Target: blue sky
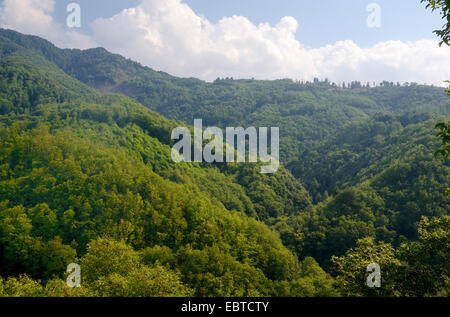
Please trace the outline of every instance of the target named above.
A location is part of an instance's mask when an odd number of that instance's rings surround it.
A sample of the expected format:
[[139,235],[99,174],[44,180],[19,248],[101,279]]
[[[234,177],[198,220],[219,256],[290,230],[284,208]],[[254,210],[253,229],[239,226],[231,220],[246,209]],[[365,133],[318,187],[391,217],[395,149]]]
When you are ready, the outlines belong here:
[[[318,47],[341,40],[352,40],[363,48],[382,41],[395,40],[412,41],[422,39],[437,39],[432,31],[442,26],[443,22],[438,14],[425,9],[425,5],[418,0],[322,0],[318,1],[302,0],[184,0],[197,14],[203,15],[212,22],[217,22],[225,16],[241,15],[246,17],[255,24],[268,22],[274,26],[283,16],[293,16],[299,23],[299,28],[296,34],[296,38],[303,43],[311,47]],[[124,9],[138,5],[141,0],[77,0],[82,8],[83,26],[86,33],[90,32],[89,24],[95,19],[101,17],[106,18],[118,13]],[[369,14],[366,10],[367,5],[375,2],[381,6],[381,28],[369,28],[366,24],[366,19]],[[66,5],[74,0],[60,0],[56,2],[55,18],[61,23],[66,19]]]
[[[315,47],[322,46],[340,40],[350,39],[362,46],[372,45],[380,41],[393,40],[416,40],[424,38],[435,38],[431,31],[442,24],[439,16],[424,10],[424,5],[417,0],[389,0],[375,1],[353,0],[322,0],[318,1],[296,0],[229,0],[225,1],[209,0],[186,0],[194,10],[203,13],[210,19],[217,21],[223,15],[241,14],[247,17],[255,23],[259,23],[267,21],[274,24],[282,17],[288,15],[292,16],[298,20],[300,26],[297,32],[297,39],[310,46]],[[381,28],[368,28],[365,23],[369,14],[366,10],[368,4],[377,2],[381,8]]]
[[[450,46],[439,47],[438,39],[432,32],[444,24],[440,16],[428,10],[420,0],[238,0],[0,0],[0,27],[13,29],[23,33],[41,36],[60,47],[85,49],[100,46],[157,70],[161,70],[180,77],[195,77],[209,81],[221,77],[268,79],[291,78],[297,80],[312,80],[316,77],[340,83],[344,81],[379,82],[384,81],[425,83],[443,86],[445,80],[450,78]],[[81,8],[81,28],[69,28],[66,22],[67,14],[66,7],[70,2],[77,2]],[[371,13],[367,11],[367,6],[374,3],[380,8],[380,27],[369,27],[367,20]]]

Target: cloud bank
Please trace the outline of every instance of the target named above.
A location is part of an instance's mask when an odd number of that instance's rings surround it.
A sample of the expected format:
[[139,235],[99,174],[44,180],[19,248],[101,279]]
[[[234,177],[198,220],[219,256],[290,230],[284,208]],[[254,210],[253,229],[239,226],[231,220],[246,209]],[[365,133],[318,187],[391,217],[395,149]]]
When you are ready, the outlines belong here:
[[0,27],[15,30],[27,34],[37,35],[46,39],[63,48],[77,48],[84,49],[96,46],[95,42],[89,37],[78,32],[65,28],[61,25],[55,23],[52,14],[54,12],[55,0],[3,0],[3,4],[0,8]]
[[434,84],[442,86],[444,80],[450,78],[450,49],[446,47],[439,47],[437,41],[423,40],[411,42],[394,41],[382,42],[368,48],[362,48],[350,40],[341,41],[319,48],[308,48],[295,38],[295,34],[300,25],[294,17],[283,17],[277,25],[265,23],[256,25],[243,16],[224,17],[218,23],[213,23],[204,17],[197,14],[186,4],[179,0],[144,0],[136,7],[127,9],[107,19],[97,19],[91,23],[92,35],[87,36],[56,24],[51,16],[54,6],[54,0],[5,0],[0,10],[0,26],[45,37],[60,46],[83,48],[95,46],[102,46],[109,50],[140,62],[150,67],[183,77],[196,77],[207,80],[213,80],[218,77],[250,78],[265,79],[290,78],[301,80],[311,80],[316,77],[337,82],[358,80],[364,82],[378,82],[383,80]]

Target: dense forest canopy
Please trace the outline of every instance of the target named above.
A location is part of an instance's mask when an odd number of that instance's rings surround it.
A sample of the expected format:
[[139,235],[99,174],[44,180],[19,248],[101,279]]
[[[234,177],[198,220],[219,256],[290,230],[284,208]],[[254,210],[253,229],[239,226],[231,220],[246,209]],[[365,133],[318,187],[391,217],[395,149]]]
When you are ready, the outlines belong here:
[[[449,219],[449,197],[444,194],[450,178],[449,162],[433,155],[440,145],[433,128],[436,121],[449,121],[450,101],[442,88],[410,83],[405,84],[386,82],[380,84],[352,82],[341,86],[322,79],[311,82],[218,79],[211,83],[189,78],[178,78],[151,69],[100,48],[88,50],[61,50],[45,40],[8,30],[0,30],[0,277],[0,296],[355,296],[407,296],[448,295]],[[258,164],[238,164],[174,163],[171,158],[171,130],[178,126],[188,126],[197,118],[202,118],[205,126],[280,126],[281,168],[276,174],[261,174]],[[366,265],[374,261],[388,269],[382,289],[368,289],[365,283]],[[80,263],[83,274],[82,288],[70,289],[65,283],[67,264]]]

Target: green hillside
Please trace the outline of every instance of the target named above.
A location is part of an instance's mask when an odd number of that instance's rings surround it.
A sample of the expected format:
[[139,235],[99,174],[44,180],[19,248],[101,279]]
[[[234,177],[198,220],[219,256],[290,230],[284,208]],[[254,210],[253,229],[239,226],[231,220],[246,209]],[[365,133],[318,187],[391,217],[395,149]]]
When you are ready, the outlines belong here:
[[[371,88],[354,81],[345,89],[327,81],[297,83],[290,80],[267,81],[219,79],[213,83],[175,77],[151,69],[100,48],[89,50],[62,50],[40,38],[0,29],[0,277],[0,296],[311,296],[362,295],[357,287],[345,282],[356,268],[348,266],[356,256],[365,259],[379,247],[391,250],[385,262],[393,267],[391,296],[410,294],[419,286],[408,284],[404,267],[420,267],[421,295],[437,295],[448,290],[448,274],[448,234],[449,198],[443,194],[450,179],[450,164],[432,155],[439,145],[434,126],[437,121],[445,121],[450,114],[450,102],[443,89],[415,84],[402,85],[386,82],[380,87]],[[258,164],[238,164],[174,163],[171,158],[171,130],[180,125],[192,125],[194,118],[202,118],[206,126],[280,126],[282,166],[276,174],[261,174]],[[65,268],[72,261],[83,266],[83,287],[70,290],[65,284]],[[431,251],[423,251],[430,242],[437,247]],[[375,291],[369,295],[386,295],[385,290]]]
[[61,50],[44,40],[35,37],[25,36],[13,31],[0,30],[0,35],[14,41],[24,47],[36,50],[71,76],[88,85],[104,92],[120,93],[135,99],[144,105],[168,118],[192,124],[194,119],[201,117],[206,125],[223,127],[232,126],[280,126],[282,161],[288,163],[302,158],[301,154],[317,142],[333,134],[349,123],[367,120],[376,114],[409,113],[415,114],[425,113],[429,115],[450,115],[450,102],[443,92],[442,88],[419,85],[415,83],[401,84],[386,81],[376,88],[367,88],[367,83],[354,82],[346,84],[344,89],[327,80],[310,83],[298,83],[288,79],[273,81],[218,79],[212,84],[192,78],[177,78],[162,72],[158,72],[117,55],[112,54],[101,48],[86,50]]

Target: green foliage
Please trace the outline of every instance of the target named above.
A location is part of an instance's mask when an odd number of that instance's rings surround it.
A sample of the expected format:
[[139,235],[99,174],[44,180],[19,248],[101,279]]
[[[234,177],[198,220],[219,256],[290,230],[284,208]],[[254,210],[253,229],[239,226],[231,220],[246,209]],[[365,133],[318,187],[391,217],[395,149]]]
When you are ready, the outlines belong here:
[[[402,263],[396,257],[396,250],[389,244],[382,243],[380,244],[375,243],[372,238],[366,238],[358,241],[357,247],[349,250],[344,257],[333,257],[332,260],[338,274],[336,282],[338,287],[345,296],[377,296],[384,297],[401,295],[398,290],[397,272]],[[382,287],[378,288],[369,288],[366,283],[368,274],[367,267],[371,263],[375,263],[380,266],[382,279],[381,281]]]
[[82,258],[82,262],[79,263],[83,268],[83,280],[89,283],[97,280],[101,277],[108,276],[112,274],[125,275],[138,266],[139,261],[139,257],[138,253],[124,243],[118,243],[109,239],[99,239],[90,243],[87,250],[87,254]]
[[17,278],[13,277],[6,280],[0,278],[0,297],[41,297],[45,294],[42,285],[37,281],[33,280],[26,276],[22,275]]
[[[443,139],[441,145],[443,147],[435,152],[436,157],[438,155],[442,156],[445,160],[447,160],[450,153],[450,120],[447,124],[445,123],[438,123],[435,128],[439,128],[440,132],[436,135],[438,138]],[[450,187],[447,187],[446,191],[446,195],[450,197]]]
[[139,268],[133,268],[127,275],[122,275],[115,273],[105,277],[102,277],[91,286],[97,296],[106,297],[181,297],[192,296],[192,292],[181,283],[177,274],[171,272],[160,266],[152,268],[146,266]]
[[0,35],[26,50],[30,48],[41,53],[47,60],[55,64],[66,73],[86,84],[103,92],[121,93],[133,98],[149,108],[168,118],[190,124],[197,118],[202,118],[205,125],[223,127],[231,126],[280,127],[281,160],[286,164],[304,159],[302,153],[328,136],[332,136],[348,123],[364,121],[379,113],[406,112],[429,113],[444,115],[450,114],[449,101],[443,96],[440,88],[423,86],[413,83],[407,83],[403,85],[385,81],[374,87],[355,82],[349,84],[349,89],[344,89],[327,80],[311,82],[295,82],[291,80],[266,81],[219,79],[212,83],[190,78],[177,78],[162,72],[158,72],[100,48],[83,51],[75,50],[60,50],[47,41],[33,37],[28,37],[10,30],[0,30]]
[[431,8],[433,12],[434,11],[438,10],[445,22],[445,24],[441,30],[436,30],[434,31],[442,40],[441,44],[445,43],[446,45],[450,45],[450,0],[421,0],[421,2],[427,3],[427,8]]
[[109,239],[102,238],[92,242],[89,246],[87,253],[81,260],[81,266],[83,269],[83,281],[87,286],[82,285],[93,291],[96,296],[109,297],[162,297],[177,296],[179,297],[192,295],[192,291],[185,287],[180,281],[180,275],[159,265],[151,266],[143,265],[139,253],[123,242],[119,242]]
[[[403,296],[444,295],[448,293],[448,225],[449,203],[442,191],[450,176],[448,161],[435,159],[430,150],[438,146],[429,125],[440,116],[446,121],[450,112],[449,101],[439,88],[410,84],[403,85],[385,82],[374,88],[354,81],[344,89],[326,80],[304,83],[289,80],[267,81],[220,79],[210,84],[194,79],[181,79],[147,68],[101,49],[85,50],[60,50],[47,41],[6,30],[0,30],[0,254],[0,296]],[[282,166],[274,175],[260,174],[259,164],[238,164],[174,163],[171,158],[171,131],[175,127],[191,123],[197,116],[210,126],[277,126],[281,128]],[[387,269],[383,290],[369,290],[365,285],[365,265],[375,260]],[[64,282],[66,265],[73,262],[82,264],[82,287],[71,289]]]
[[423,152],[424,147],[432,148],[436,147],[436,142],[432,135],[430,116],[407,113],[395,116],[391,115],[377,116],[367,121],[348,125],[333,136],[324,140],[303,153],[301,160],[295,161],[289,164],[288,168],[293,171],[294,175],[302,179],[306,187],[312,194],[316,201],[324,200],[327,196],[335,194],[337,189],[356,185],[368,180],[395,164],[396,161],[410,160],[411,155],[418,158],[417,152]]
[[310,257],[307,257],[301,262],[300,277],[291,283],[281,282],[276,286],[280,289],[279,292],[285,296],[308,297],[337,297],[341,294],[334,287],[335,280],[323,270],[320,267],[314,259]]
[[[415,297],[432,296],[447,296],[449,287],[449,268],[448,260],[450,253],[448,242],[450,225],[450,217],[446,216],[442,218],[423,219],[419,225],[419,241],[403,243],[398,249],[393,248],[390,244],[382,243],[377,244],[370,238],[359,240],[356,248],[348,250],[344,257],[333,257],[332,261],[338,274],[336,282],[343,295],[350,296],[411,296]],[[380,265],[382,281],[380,288],[370,288],[366,286],[367,273],[366,269],[369,263],[376,263]]]
[[[432,121],[428,120],[422,123],[412,123],[403,128],[400,121],[393,120],[387,124],[376,121],[352,126],[337,135],[318,149],[316,155],[311,151],[311,159],[300,163],[305,173],[295,174],[306,180],[309,174],[316,182],[316,198],[322,194],[324,201],[315,207],[316,211],[312,215],[302,214],[279,221],[276,225],[285,244],[302,256],[312,256],[326,269],[329,265],[329,260],[332,255],[342,256],[346,250],[355,246],[358,239],[370,237],[376,240],[399,245],[404,241],[417,239],[417,226],[422,216],[441,217],[450,213],[448,198],[441,194],[447,186],[450,173],[448,162],[434,158],[430,150],[437,145],[430,128]],[[328,191],[335,196],[328,197]],[[384,139],[381,143],[377,139]]]
[[[1,236],[3,265],[0,269],[8,275],[24,272],[45,280],[53,276],[56,267],[60,277],[64,270],[64,266],[74,261],[75,253],[80,257],[86,283],[98,285],[108,285],[117,290],[111,293],[100,293],[101,286],[92,286],[95,294],[118,296],[136,294],[135,288],[148,287],[144,285],[124,284],[130,271],[136,280],[142,278],[141,273],[132,269],[141,263],[135,250],[154,245],[163,247],[168,256],[159,261],[182,272],[180,279],[198,295],[204,296],[219,295],[227,296],[274,295],[274,281],[290,281],[296,273],[296,259],[281,243],[278,236],[265,225],[249,218],[243,213],[229,211],[222,205],[213,203],[207,192],[191,189],[189,185],[177,184],[161,178],[140,160],[130,157],[125,151],[113,150],[106,146],[76,136],[69,130],[57,130],[51,135],[45,125],[39,125],[30,131],[19,131],[15,128],[7,128],[1,140],[2,155],[0,164],[1,168],[0,191],[3,199]],[[129,246],[101,239],[89,244],[91,240],[104,234],[125,241]],[[38,260],[31,250],[43,257],[50,253],[51,264]],[[146,248],[146,264],[154,261]],[[151,277],[153,271],[145,271]],[[169,273],[167,281],[173,280]],[[123,287],[125,293],[118,292]],[[217,265],[221,268],[215,268],[210,265]],[[211,286],[204,285],[208,280]],[[36,251],[36,245],[42,247]],[[163,286],[153,286],[157,289]]]
[[440,130],[440,131],[436,136],[441,139],[442,139],[442,149],[436,151],[435,156],[440,155],[446,160],[448,157],[450,153],[450,120],[447,124],[445,123],[438,123],[435,128]]

